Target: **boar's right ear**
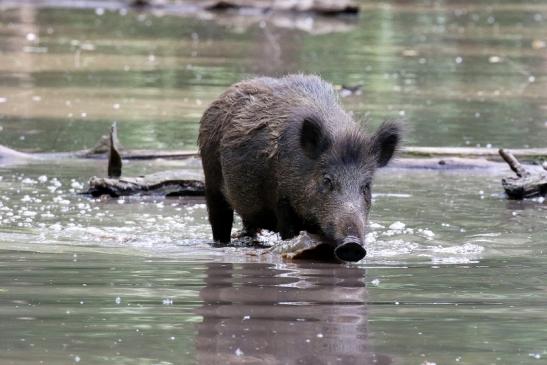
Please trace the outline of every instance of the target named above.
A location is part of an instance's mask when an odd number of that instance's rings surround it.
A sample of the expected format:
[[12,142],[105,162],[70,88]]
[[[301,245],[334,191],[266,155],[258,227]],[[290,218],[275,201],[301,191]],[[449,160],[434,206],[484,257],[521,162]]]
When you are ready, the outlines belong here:
[[378,168],[386,166],[391,159],[398,147],[399,146],[402,134],[402,127],[400,123],[396,122],[384,122],[377,130],[371,139],[372,154],[376,156]]
[[324,129],[321,123],[317,120],[313,118],[307,118],[303,120],[301,129],[300,134],[300,144],[305,153],[308,157],[312,159],[316,159],[328,148],[329,142],[327,137],[324,132]]

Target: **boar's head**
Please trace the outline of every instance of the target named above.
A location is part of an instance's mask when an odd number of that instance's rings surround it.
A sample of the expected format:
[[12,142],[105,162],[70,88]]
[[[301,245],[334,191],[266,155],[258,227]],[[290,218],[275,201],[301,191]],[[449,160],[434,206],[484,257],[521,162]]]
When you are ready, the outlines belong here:
[[305,185],[306,215],[326,241],[334,246],[334,252],[337,258],[346,261],[358,261],[366,255],[364,247],[368,215],[371,207],[371,191],[374,174],[377,168],[385,166],[391,159],[401,139],[401,128],[398,123],[384,122],[372,136],[366,134],[356,126],[352,128],[327,128],[321,121],[308,117],[302,123],[300,134],[300,145],[308,159],[313,163],[309,180]]

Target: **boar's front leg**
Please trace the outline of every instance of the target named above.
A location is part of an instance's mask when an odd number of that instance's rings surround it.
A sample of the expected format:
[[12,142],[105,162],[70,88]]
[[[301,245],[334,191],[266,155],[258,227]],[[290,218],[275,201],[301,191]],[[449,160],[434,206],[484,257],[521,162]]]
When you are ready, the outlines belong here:
[[276,211],[277,225],[277,229],[280,235],[283,240],[289,239],[298,235],[300,230],[302,226],[301,222],[299,218],[287,199],[280,199],[278,202]]
[[208,189],[206,187],[206,200],[209,218],[213,233],[213,238],[215,242],[230,243],[232,225],[233,223],[233,210],[226,200],[222,192]]

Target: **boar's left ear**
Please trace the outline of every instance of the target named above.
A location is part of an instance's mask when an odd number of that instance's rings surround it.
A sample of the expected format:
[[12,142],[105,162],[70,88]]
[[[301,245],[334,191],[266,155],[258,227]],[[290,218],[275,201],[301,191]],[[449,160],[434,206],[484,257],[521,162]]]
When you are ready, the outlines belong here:
[[372,154],[376,156],[378,168],[386,166],[391,159],[398,147],[401,139],[402,129],[400,123],[394,122],[384,122],[377,130],[371,138],[371,144]]
[[316,159],[329,147],[329,139],[326,134],[323,126],[321,122],[313,118],[305,118],[302,123],[300,134],[300,144],[307,156],[312,159]]

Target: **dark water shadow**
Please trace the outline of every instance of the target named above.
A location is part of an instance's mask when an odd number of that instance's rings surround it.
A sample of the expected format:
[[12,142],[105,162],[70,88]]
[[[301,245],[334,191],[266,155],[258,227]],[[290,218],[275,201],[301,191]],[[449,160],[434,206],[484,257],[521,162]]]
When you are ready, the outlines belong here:
[[196,312],[204,318],[197,326],[196,356],[200,364],[388,364],[392,362],[390,356],[375,354],[371,349],[368,341],[367,316],[367,289],[364,282],[365,270],[357,267],[347,267],[342,265],[305,263],[296,265],[278,265],[258,264],[246,265],[209,263],[206,271],[205,286],[199,294],[203,304]]

